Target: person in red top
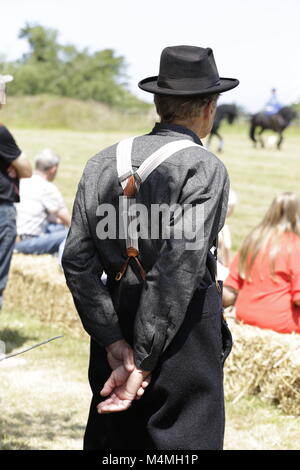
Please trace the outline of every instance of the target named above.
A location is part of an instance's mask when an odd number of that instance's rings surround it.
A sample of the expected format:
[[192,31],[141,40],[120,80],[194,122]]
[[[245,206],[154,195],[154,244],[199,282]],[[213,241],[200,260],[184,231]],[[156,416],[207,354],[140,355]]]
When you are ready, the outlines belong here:
[[236,255],[230,267],[229,276],[224,280],[223,303],[224,307],[235,304],[236,310],[236,318],[245,323],[272,330],[282,333],[300,332],[300,199],[295,193],[285,192],[275,198],[260,224],[251,231],[244,241],[240,250]]

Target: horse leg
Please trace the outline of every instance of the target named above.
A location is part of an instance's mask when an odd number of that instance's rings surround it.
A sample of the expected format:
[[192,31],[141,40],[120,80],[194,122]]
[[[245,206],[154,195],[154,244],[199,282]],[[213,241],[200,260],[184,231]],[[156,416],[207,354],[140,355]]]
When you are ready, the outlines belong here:
[[281,149],[281,145],[283,140],[283,135],[281,131],[279,134],[279,138],[277,144],[277,149],[279,150]]
[[264,128],[261,128],[260,132],[259,130],[258,138],[262,148],[264,148],[264,142],[262,138],[262,134],[264,130]]
[[256,125],[253,119],[251,122],[250,130],[249,135],[249,136],[253,142],[254,149],[255,147],[256,149],[257,142],[255,136]]
[[222,152],[222,151],[224,147],[224,141],[222,137],[219,133],[216,132],[216,135],[218,138],[219,139],[218,152]]

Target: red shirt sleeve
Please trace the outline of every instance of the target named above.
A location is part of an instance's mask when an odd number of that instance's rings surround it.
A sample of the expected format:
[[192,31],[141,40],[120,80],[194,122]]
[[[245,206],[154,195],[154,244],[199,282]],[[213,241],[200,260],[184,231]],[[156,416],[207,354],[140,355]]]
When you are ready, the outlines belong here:
[[296,236],[294,238],[293,249],[289,257],[289,265],[291,288],[291,294],[293,302],[300,300],[300,238]]
[[238,269],[239,258],[239,254],[237,253],[234,258],[230,266],[230,270],[229,273],[227,277],[224,281],[224,286],[232,287],[234,289],[238,291],[242,288],[244,280],[240,277]]

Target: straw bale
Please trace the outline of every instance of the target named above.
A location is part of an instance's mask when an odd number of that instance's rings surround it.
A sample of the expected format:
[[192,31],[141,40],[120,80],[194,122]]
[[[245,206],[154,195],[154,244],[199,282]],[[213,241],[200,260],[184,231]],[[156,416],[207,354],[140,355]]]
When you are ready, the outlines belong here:
[[[225,392],[228,399],[235,401],[246,395],[256,395],[277,405],[280,409],[289,414],[300,415],[300,334],[282,334],[239,323],[232,318],[228,318],[228,323],[233,335],[234,345],[231,353],[227,359],[224,372],[225,384]],[[64,276],[55,258],[50,255],[31,255],[13,254],[8,285],[5,294],[5,305],[12,309],[26,312],[39,318],[48,323],[58,323],[71,328],[76,334],[83,335],[83,328],[75,309],[71,295],[66,285]]]
[[225,382],[225,391],[227,398],[236,402],[244,395],[259,395],[259,397],[276,405],[287,414],[300,415],[300,334],[281,334],[273,331],[239,323],[230,317],[228,324],[233,336],[234,344],[232,351],[225,364],[224,374]]
[[78,334],[82,331],[81,323],[75,309],[71,295],[66,285],[65,278],[56,258],[50,255],[32,255],[14,254],[12,260],[7,288],[5,291],[5,304],[8,308],[20,311],[26,312],[48,323],[59,323],[71,328]]

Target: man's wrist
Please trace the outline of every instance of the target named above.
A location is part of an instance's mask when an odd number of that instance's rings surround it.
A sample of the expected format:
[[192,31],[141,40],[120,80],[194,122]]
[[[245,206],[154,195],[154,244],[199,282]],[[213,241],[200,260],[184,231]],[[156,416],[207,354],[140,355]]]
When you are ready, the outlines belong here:
[[115,348],[120,346],[121,345],[125,345],[125,344],[127,345],[126,341],[123,339],[119,339],[121,340],[118,340],[106,346],[105,347],[106,351],[109,352],[113,351]]

